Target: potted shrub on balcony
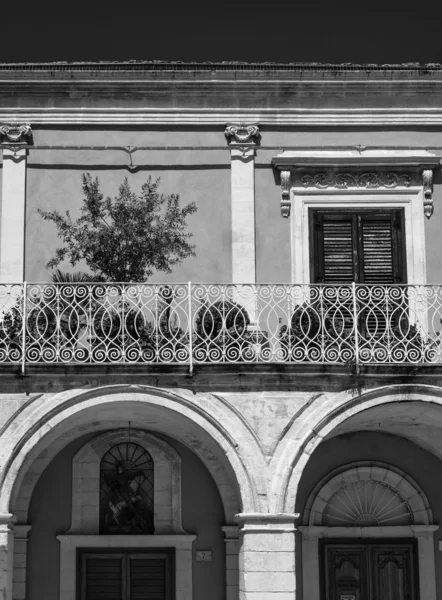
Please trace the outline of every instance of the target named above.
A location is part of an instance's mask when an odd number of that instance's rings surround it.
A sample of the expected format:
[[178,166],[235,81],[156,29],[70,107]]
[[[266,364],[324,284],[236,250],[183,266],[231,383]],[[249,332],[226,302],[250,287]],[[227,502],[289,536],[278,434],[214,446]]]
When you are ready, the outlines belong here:
[[360,337],[360,357],[363,362],[384,363],[409,363],[434,362],[438,356],[439,339],[434,340],[423,333],[415,323],[410,323],[409,316],[404,314],[399,320],[392,316],[388,321],[380,319],[380,323],[375,326],[365,326]]
[[293,362],[349,362],[354,359],[354,346],[351,341],[354,337],[352,324],[346,317],[346,310],[341,307],[339,311],[332,311],[329,307],[325,307],[318,302],[310,304],[306,302],[296,306],[291,317],[290,326],[284,325],[279,330],[279,341],[284,353],[283,359]]
[[250,323],[250,319],[245,308],[239,304],[228,300],[220,300],[210,304],[205,304],[199,309],[195,319],[195,332],[194,357],[199,362],[222,362],[226,363],[252,359],[254,355],[250,342],[250,337],[246,330]]

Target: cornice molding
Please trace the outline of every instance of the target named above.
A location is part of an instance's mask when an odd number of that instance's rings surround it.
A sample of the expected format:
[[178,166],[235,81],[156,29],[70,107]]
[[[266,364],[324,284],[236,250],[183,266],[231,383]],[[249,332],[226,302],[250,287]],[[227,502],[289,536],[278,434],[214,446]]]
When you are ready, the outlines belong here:
[[325,167],[358,168],[373,167],[377,169],[381,167],[414,168],[428,168],[432,169],[439,165],[442,157],[426,150],[378,149],[368,149],[362,145],[351,150],[315,150],[287,151],[272,157],[272,164],[281,170],[311,167],[321,168]]
[[115,125],[225,125],[226,121],[230,122],[235,121],[258,122],[262,125],[273,126],[293,126],[297,125],[314,126],[406,126],[419,125],[442,126],[442,109],[421,109],[413,110],[403,109],[381,110],[333,109],[328,110],[302,109],[264,109],[260,110],[248,109],[239,110],[219,109],[160,109],[116,108],[104,109],[86,108],[82,109],[74,108],[68,109],[0,108],[0,122],[7,122],[16,120],[30,122],[34,125],[92,125],[96,124]]
[[153,125],[176,126],[180,125],[205,126],[225,126],[226,122],[237,122],[258,123],[262,126],[343,126],[347,127],[362,126],[387,126],[391,127],[404,126],[442,126],[442,108],[392,109],[278,109],[266,109],[176,108],[139,108],[135,107],[121,108],[38,108],[32,107],[22,108],[8,107],[0,108],[0,122],[6,123],[15,122],[31,122],[33,126],[40,125],[82,126],[93,125],[107,125],[111,126],[124,125],[132,126],[143,125]]

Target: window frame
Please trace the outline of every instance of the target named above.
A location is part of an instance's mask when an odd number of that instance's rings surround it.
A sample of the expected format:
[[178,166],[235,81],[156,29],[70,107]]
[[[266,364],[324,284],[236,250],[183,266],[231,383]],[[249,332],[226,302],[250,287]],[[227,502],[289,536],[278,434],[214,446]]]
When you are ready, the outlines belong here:
[[164,560],[165,568],[165,600],[175,600],[174,590],[175,584],[174,580],[175,570],[175,548],[97,548],[77,548],[77,596],[76,600],[85,600],[87,580],[85,574],[87,559],[91,557],[105,559],[120,558],[123,564],[122,573],[122,590],[124,590],[123,597],[127,600],[130,598],[130,588],[131,584],[130,567],[130,561],[137,558],[158,559]]
[[422,185],[413,185],[403,190],[396,189],[328,189],[304,188],[296,180],[290,190],[292,207],[291,216],[291,278],[293,284],[312,284],[311,275],[309,216],[309,209],[334,209],[351,210],[370,209],[379,210],[403,208],[404,212],[405,251],[404,255],[408,284],[413,285],[423,285],[427,284],[425,252],[425,216],[423,210],[423,198]]

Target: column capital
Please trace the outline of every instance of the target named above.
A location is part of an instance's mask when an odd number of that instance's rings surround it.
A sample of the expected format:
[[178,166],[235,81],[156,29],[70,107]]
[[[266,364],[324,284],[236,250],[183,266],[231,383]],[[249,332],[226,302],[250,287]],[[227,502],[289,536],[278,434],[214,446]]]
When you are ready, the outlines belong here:
[[242,527],[242,531],[255,532],[273,532],[277,531],[282,532],[291,532],[295,530],[294,522],[299,517],[299,513],[242,513],[235,515],[235,519]]
[[23,524],[14,524],[13,531],[14,529],[14,536],[16,541],[20,541],[27,542],[28,540],[28,534],[32,527],[31,525]]
[[240,527],[237,525],[225,525],[227,526],[222,526],[221,529],[224,533],[225,537],[225,542],[237,542],[239,538],[240,531]]
[[0,125],[0,144],[28,144],[32,143],[32,129],[30,124],[26,123],[22,124],[16,123],[12,123],[8,124]]
[[252,124],[241,123],[237,124],[226,124],[225,135],[229,145],[243,145],[247,144],[253,146],[259,141],[260,137],[259,127],[258,124]]
[[2,525],[6,525],[11,526],[14,524],[15,520],[16,519],[14,515],[10,513],[0,513],[0,526]]

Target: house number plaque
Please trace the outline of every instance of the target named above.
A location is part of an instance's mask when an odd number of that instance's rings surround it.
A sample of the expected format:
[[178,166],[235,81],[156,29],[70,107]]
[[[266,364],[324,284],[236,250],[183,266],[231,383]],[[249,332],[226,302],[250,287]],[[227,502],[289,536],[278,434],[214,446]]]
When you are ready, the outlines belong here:
[[211,561],[212,559],[212,551],[210,550],[197,550],[196,553],[196,561]]

